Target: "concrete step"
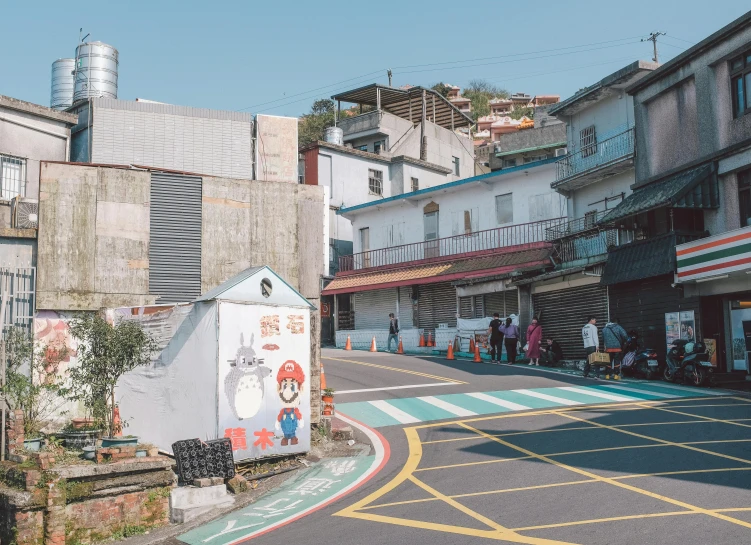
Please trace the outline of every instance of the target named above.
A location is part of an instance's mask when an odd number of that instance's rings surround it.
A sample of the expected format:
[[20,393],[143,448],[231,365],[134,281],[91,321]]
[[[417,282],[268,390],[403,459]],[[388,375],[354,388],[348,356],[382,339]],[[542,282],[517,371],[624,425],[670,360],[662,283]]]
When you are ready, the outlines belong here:
[[207,487],[202,487],[186,486],[173,489],[170,496],[170,503],[171,521],[174,523],[184,523],[215,509],[218,509],[230,506],[234,503],[234,497],[229,494],[225,484]]

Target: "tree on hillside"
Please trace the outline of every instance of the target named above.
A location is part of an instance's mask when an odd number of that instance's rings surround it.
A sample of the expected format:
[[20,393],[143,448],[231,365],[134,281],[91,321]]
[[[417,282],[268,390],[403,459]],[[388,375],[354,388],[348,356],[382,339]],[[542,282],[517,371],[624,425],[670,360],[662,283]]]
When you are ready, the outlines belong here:
[[530,119],[534,119],[534,107],[529,106],[523,107],[518,105],[513,111],[508,114],[509,117],[516,120],[520,119],[525,116]]
[[335,117],[335,102],[330,99],[319,99],[314,102],[309,113],[302,115],[299,120],[298,133],[298,144],[300,148],[306,146],[319,140],[323,140],[324,130],[334,125]]
[[462,95],[471,100],[472,110],[473,117],[475,121],[480,117],[486,116],[490,114],[489,100],[496,98],[509,98],[509,92],[483,79],[472,79],[464,89]]
[[431,86],[431,90],[433,90],[445,98],[448,96],[449,91],[452,87],[442,82],[439,82]]

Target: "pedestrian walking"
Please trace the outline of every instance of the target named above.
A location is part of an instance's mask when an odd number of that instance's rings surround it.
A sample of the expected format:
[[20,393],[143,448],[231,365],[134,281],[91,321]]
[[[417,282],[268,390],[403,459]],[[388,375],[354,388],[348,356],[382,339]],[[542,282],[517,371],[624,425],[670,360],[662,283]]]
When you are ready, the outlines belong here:
[[611,369],[621,366],[621,354],[625,347],[629,337],[626,331],[618,322],[617,318],[614,318],[606,324],[602,331],[604,344],[606,352],[611,354]]
[[545,345],[541,349],[541,357],[546,365],[554,366],[563,359],[562,349],[559,343],[552,338],[548,338]]
[[596,317],[591,315],[587,318],[587,322],[582,329],[582,337],[586,356],[586,360],[582,376],[587,377],[589,374],[591,367],[589,360],[589,355],[597,351],[599,344],[598,334],[596,326]]
[[398,320],[393,313],[389,314],[390,321],[389,328],[388,345],[387,349],[391,352],[391,343],[393,339],[398,349],[398,342],[399,324]]
[[531,324],[528,327],[526,334],[526,349],[525,354],[530,360],[529,366],[539,366],[540,350],[540,345],[542,338],[542,328],[537,318],[538,317],[533,317]]
[[494,313],[493,318],[490,322],[488,330],[489,342],[491,349],[491,363],[500,363],[502,355],[502,350],[504,335],[500,329],[503,323],[500,319],[500,313]]
[[507,318],[505,324],[499,327],[499,329],[504,336],[504,344],[506,348],[508,363],[514,365],[517,353],[517,346],[519,335],[519,327],[512,323],[512,318]]

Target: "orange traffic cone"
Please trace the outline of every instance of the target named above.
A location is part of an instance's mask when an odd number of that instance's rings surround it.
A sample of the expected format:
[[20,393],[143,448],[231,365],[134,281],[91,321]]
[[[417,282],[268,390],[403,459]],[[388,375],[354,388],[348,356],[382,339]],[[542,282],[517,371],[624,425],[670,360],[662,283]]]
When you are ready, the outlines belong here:
[[427,346],[428,347],[434,347],[435,345],[432,338],[432,333],[429,333],[428,337]]
[[447,358],[445,359],[450,360],[455,360],[453,347],[451,343],[449,341],[448,347]]
[[425,347],[426,345],[424,334],[423,332],[420,336],[419,347]]
[[469,348],[470,353],[474,353],[476,348],[474,338],[471,337],[470,339]]
[[480,354],[479,346],[476,345],[475,348],[474,353],[474,357],[473,362],[477,363],[481,363],[482,361]]
[[375,335],[372,339],[371,346],[369,351],[372,352],[377,352],[376,344],[376,340]]
[[346,343],[344,350],[349,351],[353,350],[352,349],[351,340],[350,341],[350,336],[348,335]]
[[327,388],[323,364],[321,362],[320,382],[320,388],[321,390],[325,390]]
[[404,354],[404,352],[402,340],[401,335],[399,338],[399,342],[397,352],[395,353],[400,354]]

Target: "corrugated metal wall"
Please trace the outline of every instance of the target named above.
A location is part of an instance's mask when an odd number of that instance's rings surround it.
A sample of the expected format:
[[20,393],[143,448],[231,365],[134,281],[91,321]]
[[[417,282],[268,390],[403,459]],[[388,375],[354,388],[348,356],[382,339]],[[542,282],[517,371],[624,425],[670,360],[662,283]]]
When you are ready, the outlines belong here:
[[595,315],[598,320],[598,330],[608,321],[608,296],[607,287],[599,284],[590,285],[533,294],[532,299],[535,315],[539,316],[545,337],[551,337],[559,342],[563,350],[565,359],[584,359],[584,352],[581,329],[585,325],[588,314]]
[[418,327],[425,329],[432,330],[437,328],[439,324],[444,323],[448,324],[448,327],[456,327],[457,322],[456,317],[456,289],[450,282],[424,285],[419,285],[418,314]]
[[460,311],[461,318],[474,318],[491,317],[496,311],[503,317],[512,314],[518,314],[519,309],[517,289],[497,292],[481,295],[461,297],[459,301]]
[[411,298],[412,288],[409,286],[403,286],[398,288],[399,292],[399,313],[400,329],[410,329],[416,327],[413,312],[413,307]]
[[[667,350],[665,323],[665,313],[694,310],[695,315],[695,328],[697,332],[702,331],[700,298],[683,298],[680,289],[672,288],[673,276],[668,275],[632,282],[610,285],[610,315],[617,320],[628,331],[635,329],[640,337],[640,345],[655,349],[660,360],[664,361]],[[605,324],[598,323],[598,327]]]
[[150,199],[149,293],[158,296],[157,303],[185,302],[195,300],[201,293],[202,187],[202,178],[164,173],[152,173],[151,180]]
[[[384,330],[389,328],[389,313],[396,313],[396,306],[397,288],[386,289],[360,292],[354,294],[355,307],[355,330],[380,329]],[[401,325],[402,329],[406,326]]]

